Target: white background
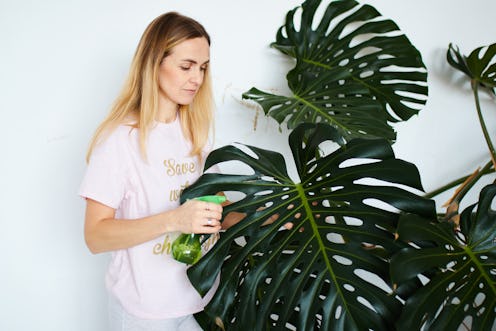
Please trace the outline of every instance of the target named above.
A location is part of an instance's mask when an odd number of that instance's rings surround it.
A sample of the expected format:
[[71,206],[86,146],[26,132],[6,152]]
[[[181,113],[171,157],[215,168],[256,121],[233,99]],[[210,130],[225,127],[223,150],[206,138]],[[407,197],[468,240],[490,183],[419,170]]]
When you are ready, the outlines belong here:
[[[138,40],[147,24],[162,13],[173,9],[201,21],[212,36],[211,58],[217,107],[216,147],[236,141],[279,151],[290,160],[286,129],[279,133],[277,124],[260,114],[254,131],[255,110],[241,103],[241,93],[252,87],[282,92],[286,90],[285,76],[292,64],[269,46],[288,11],[302,2],[294,0],[256,0],[244,1],[222,0],[201,1],[157,0],[65,0],[25,1],[0,0],[0,107],[2,123],[0,146],[0,330],[32,330],[95,331],[104,330],[106,304],[103,283],[107,255],[91,255],[85,246],[82,234],[84,203],[76,194],[85,166],[84,157],[88,141],[121,87]],[[470,89],[446,63],[445,54],[449,43],[454,42],[467,56],[474,48],[496,42],[494,23],[496,0],[467,1],[461,0],[373,0],[365,1],[394,21],[420,51],[428,68],[430,95],[426,107],[408,122],[396,125],[398,139],[394,147],[397,156],[418,165],[426,192],[451,180],[467,174],[488,160],[488,153],[478,122]],[[496,118],[494,101],[484,95],[483,110],[494,139]],[[440,205],[448,196],[438,198]]]

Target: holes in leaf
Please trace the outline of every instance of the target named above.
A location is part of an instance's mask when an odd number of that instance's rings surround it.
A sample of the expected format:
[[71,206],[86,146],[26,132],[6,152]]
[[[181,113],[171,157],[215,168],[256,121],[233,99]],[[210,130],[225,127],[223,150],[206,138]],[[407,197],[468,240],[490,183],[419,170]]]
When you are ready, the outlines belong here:
[[371,250],[380,248],[383,249],[383,246],[373,244],[369,243],[363,242],[361,244],[362,248],[364,248],[366,250]]
[[245,238],[246,237],[241,236],[236,238],[235,237],[234,242],[240,246],[245,246],[247,242]]
[[481,307],[476,313],[477,316],[480,317],[483,315],[486,310],[486,309],[485,307]]
[[357,276],[359,277],[363,280],[383,290],[387,293],[391,293],[392,289],[377,275],[366,270],[362,269],[356,269],[352,272]]
[[[344,53],[344,50],[342,49],[338,50],[334,53],[334,58],[336,58],[340,56],[340,55]],[[328,49],[329,50],[330,50],[329,46]]]
[[[345,186],[333,186],[331,187],[324,187],[319,190],[319,191],[321,194],[325,194],[338,191],[338,190],[342,190],[344,187]],[[326,174],[326,177],[330,176],[330,174]]]
[[463,320],[462,325],[463,323],[463,327],[462,331],[464,329],[468,330],[472,330],[473,317],[469,315],[467,315]]
[[341,317],[342,313],[342,306],[340,305],[336,307],[334,314],[334,318],[337,320]]
[[359,296],[358,295],[357,300],[358,302],[365,306],[373,311],[377,311],[375,309],[369,301],[363,297]]
[[255,193],[254,196],[261,196],[273,194],[275,192],[272,190],[267,190],[263,191],[260,191]]
[[347,216],[342,217],[344,218],[345,223],[349,226],[361,226],[363,225],[363,221],[360,219],[353,217]]
[[303,11],[302,7],[298,7],[296,10],[294,15],[293,18],[294,29],[297,31],[300,31],[301,27],[301,16],[303,12]]
[[386,104],[386,109],[388,113],[389,117],[390,116],[395,120],[393,121],[397,121],[399,122],[403,120],[397,115],[396,114],[392,108],[391,108],[390,104]]
[[399,213],[399,210],[393,206],[387,203],[377,199],[373,198],[367,198],[363,200],[363,203],[369,206],[377,208],[394,213]]
[[348,265],[348,266],[353,264],[352,260],[349,259],[339,255],[333,255],[332,258],[337,262],[340,264],[344,265]]
[[275,181],[274,177],[270,176],[269,176],[263,175],[265,176],[261,176],[261,179],[265,181],[275,182],[273,181]]
[[355,287],[351,286],[353,285],[348,284],[344,284],[343,287],[345,289],[350,292],[355,292]]
[[454,269],[453,269],[456,265],[456,261],[450,261],[443,270],[443,271],[447,271],[454,272]]
[[363,79],[367,78],[368,77],[373,76],[374,72],[370,70],[366,70],[368,71],[361,72],[359,75],[360,78]]
[[296,331],[297,329],[294,325],[288,322],[286,322],[285,327],[287,329],[292,331]]
[[454,247],[450,244],[446,244],[444,247],[449,251],[454,251]]
[[334,217],[332,216],[327,216],[325,219],[325,223],[330,224],[336,224],[336,221]]
[[376,159],[362,158],[350,158],[340,163],[339,166],[340,169],[346,168],[358,165],[368,164],[375,163],[379,162],[381,160]]
[[246,194],[242,192],[236,191],[224,191],[224,193],[229,201],[234,202],[239,201],[245,198],[246,196]]
[[[232,160],[220,163],[219,162],[219,167],[221,168],[223,173],[233,173],[245,175],[253,175],[255,172],[250,166],[243,162],[236,160]],[[239,149],[239,146],[235,146],[238,147]]]
[[317,168],[317,164],[313,164],[311,168],[308,169],[307,173],[310,174]]
[[476,296],[473,304],[475,309],[476,308],[482,305],[484,302],[486,298],[486,295],[484,293],[480,292],[476,295]]
[[259,158],[258,156],[252,149],[245,145],[241,144],[232,144],[237,148],[249,156],[253,158],[258,160]]

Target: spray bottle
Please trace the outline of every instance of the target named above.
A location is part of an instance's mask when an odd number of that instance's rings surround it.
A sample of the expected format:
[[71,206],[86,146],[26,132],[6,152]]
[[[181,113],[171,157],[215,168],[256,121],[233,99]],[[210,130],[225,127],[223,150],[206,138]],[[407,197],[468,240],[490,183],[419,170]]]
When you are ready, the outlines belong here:
[[[192,233],[190,234],[184,233],[177,237],[172,244],[172,255],[177,261],[188,264],[194,264],[201,258],[202,254],[201,247],[200,238],[202,234],[198,234]],[[218,195],[208,195],[195,198],[195,200],[199,200],[214,203],[220,204],[226,201],[226,197]]]

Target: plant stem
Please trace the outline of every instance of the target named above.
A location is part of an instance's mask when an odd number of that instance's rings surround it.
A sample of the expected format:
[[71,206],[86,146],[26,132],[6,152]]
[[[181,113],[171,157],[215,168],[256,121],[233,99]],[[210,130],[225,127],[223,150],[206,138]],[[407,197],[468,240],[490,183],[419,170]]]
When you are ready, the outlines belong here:
[[[465,182],[466,179],[470,177],[470,175],[467,175],[451,182],[443,186],[424,195],[424,197],[429,199],[438,195],[464,182]],[[492,160],[491,160],[481,169],[476,177],[474,177],[474,183],[477,181],[483,176],[487,174],[495,172],[495,171]]]
[[471,83],[475,101],[480,124],[487,144],[489,149],[493,165],[496,169],[496,151],[493,144],[491,140],[481,112],[479,97],[478,92],[478,88],[479,84],[477,80],[472,80]]

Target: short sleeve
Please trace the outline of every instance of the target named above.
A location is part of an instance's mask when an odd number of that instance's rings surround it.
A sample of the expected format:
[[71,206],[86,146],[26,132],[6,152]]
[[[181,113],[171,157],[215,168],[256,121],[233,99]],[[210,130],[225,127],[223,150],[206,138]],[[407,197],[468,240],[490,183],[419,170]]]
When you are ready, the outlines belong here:
[[113,132],[103,141],[96,145],[92,153],[81,184],[78,192],[80,196],[97,201],[114,209],[118,209],[121,202],[125,195],[126,171],[126,164],[125,159],[126,153],[125,149],[126,143],[125,139],[129,135],[123,135],[118,132]]

